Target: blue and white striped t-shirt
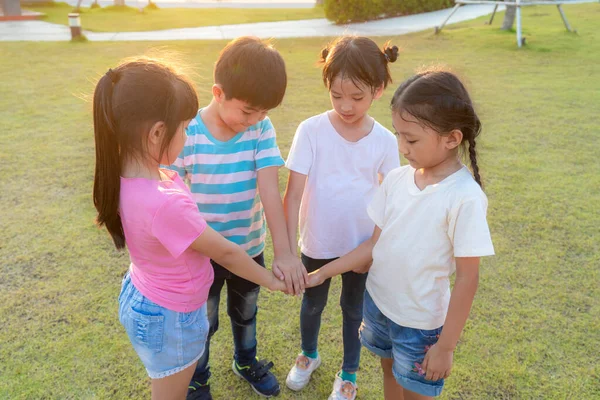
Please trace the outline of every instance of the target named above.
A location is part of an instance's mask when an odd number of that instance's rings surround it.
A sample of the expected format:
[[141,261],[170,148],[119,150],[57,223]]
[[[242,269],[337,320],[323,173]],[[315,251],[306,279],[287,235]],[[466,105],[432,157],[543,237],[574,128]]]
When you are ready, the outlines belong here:
[[238,134],[227,142],[219,141],[210,134],[199,113],[190,123],[187,130],[188,138],[181,154],[170,168],[176,171],[187,180],[194,198],[202,215],[209,225],[229,240],[241,246],[252,258],[264,251],[266,231],[263,209],[257,190],[257,171],[263,168],[284,165],[276,140],[276,135],[272,123],[268,117]]

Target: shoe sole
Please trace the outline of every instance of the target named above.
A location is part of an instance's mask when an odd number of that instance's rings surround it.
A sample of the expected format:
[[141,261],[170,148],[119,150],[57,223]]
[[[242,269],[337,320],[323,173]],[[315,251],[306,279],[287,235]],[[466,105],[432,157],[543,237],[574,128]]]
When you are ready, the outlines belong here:
[[269,398],[278,396],[280,394],[280,390],[276,391],[278,392],[270,395],[269,395],[262,393],[255,388],[245,377],[238,372],[235,366],[235,359],[232,365],[232,369],[235,375],[242,379],[250,385],[253,391],[257,394],[262,397]]
[[309,376],[308,380],[305,384],[300,386],[295,386],[292,382],[291,384],[288,378],[289,378],[289,373],[287,378],[286,379],[286,386],[291,390],[295,391],[299,391],[303,389],[310,382],[310,378],[316,369],[318,369],[321,364],[321,360],[320,356],[317,360],[317,364]]

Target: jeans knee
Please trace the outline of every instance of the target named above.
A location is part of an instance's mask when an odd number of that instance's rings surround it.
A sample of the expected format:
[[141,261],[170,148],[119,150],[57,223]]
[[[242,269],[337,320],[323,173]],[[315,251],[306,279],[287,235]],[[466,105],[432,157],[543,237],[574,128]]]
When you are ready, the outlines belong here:
[[347,304],[343,302],[340,302],[340,307],[341,307],[344,318],[354,321],[362,321],[363,313],[363,309],[362,305],[354,304]]
[[304,298],[302,303],[301,310],[302,313],[309,316],[317,316],[321,315],[325,307],[326,303],[321,301],[315,301],[315,299],[308,299]]
[[256,304],[244,304],[237,307],[228,307],[228,314],[232,321],[240,325],[245,325],[252,322],[256,317],[258,309]]

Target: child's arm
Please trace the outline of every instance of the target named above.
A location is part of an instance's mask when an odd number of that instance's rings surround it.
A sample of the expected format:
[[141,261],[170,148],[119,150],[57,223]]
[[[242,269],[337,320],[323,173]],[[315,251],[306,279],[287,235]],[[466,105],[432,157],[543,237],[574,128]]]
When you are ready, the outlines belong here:
[[422,367],[426,374],[426,379],[435,381],[449,376],[452,367],[453,353],[470,312],[473,300],[478,287],[479,269],[480,257],[456,257],[456,277],[454,287],[452,291],[448,311],[443,328],[438,341],[427,353],[423,362]]
[[294,293],[298,295],[304,292],[305,284],[305,279],[307,279],[307,272],[300,260],[290,248],[283,205],[278,186],[278,167],[267,167],[259,170],[257,174],[257,182],[261,200],[263,204],[268,227],[270,231],[274,250],[273,270],[279,269],[283,274],[288,293]]
[[293,251],[297,248],[297,236],[299,220],[299,211],[303,194],[304,192],[307,176],[303,174],[290,170],[283,204],[286,220],[290,249]]
[[240,247],[234,243],[226,239],[220,234],[207,226],[203,233],[191,244],[191,248],[209,257],[236,275],[262,286],[264,286],[271,290],[278,290],[285,291],[286,287],[284,283],[275,277],[272,272],[264,268],[258,264]]
[[309,274],[309,278],[308,287],[313,287],[322,284],[325,280],[348,271],[353,271],[362,273],[366,273],[370,267],[372,260],[372,251],[380,236],[382,230],[377,226],[375,226],[372,237],[363,242],[355,249],[349,253],[329,263],[317,270]]

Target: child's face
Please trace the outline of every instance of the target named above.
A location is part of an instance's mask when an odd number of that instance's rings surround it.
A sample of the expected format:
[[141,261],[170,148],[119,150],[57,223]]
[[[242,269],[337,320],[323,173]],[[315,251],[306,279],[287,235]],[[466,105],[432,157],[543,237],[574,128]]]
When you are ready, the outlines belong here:
[[242,132],[261,121],[267,116],[268,110],[260,109],[257,108],[244,101],[236,99],[226,99],[224,95],[223,95],[219,102],[219,116],[228,127],[233,131],[237,133]]
[[394,128],[398,139],[400,152],[413,168],[417,169],[424,168],[432,168],[439,164],[453,154],[446,137],[440,135],[434,130],[422,124],[413,116],[405,112],[401,113],[393,112],[392,119]]
[[330,88],[330,100],[335,111],[342,120],[348,124],[352,124],[361,120],[367,113],[373,101],[381,96],[383,92],[383,87],[378,89],[374,94],[370,87],[360,82],[355,83],[349,79],[343,79],[337,76],[333,81]]
[[185,145],[187,137],[186,130],[191,120],[187,120],[182,122],[179,126],[177,130],[170,143],[169,148],[165,152],[160,162],[163,165],[171,165],[177,158],[181,153]]

